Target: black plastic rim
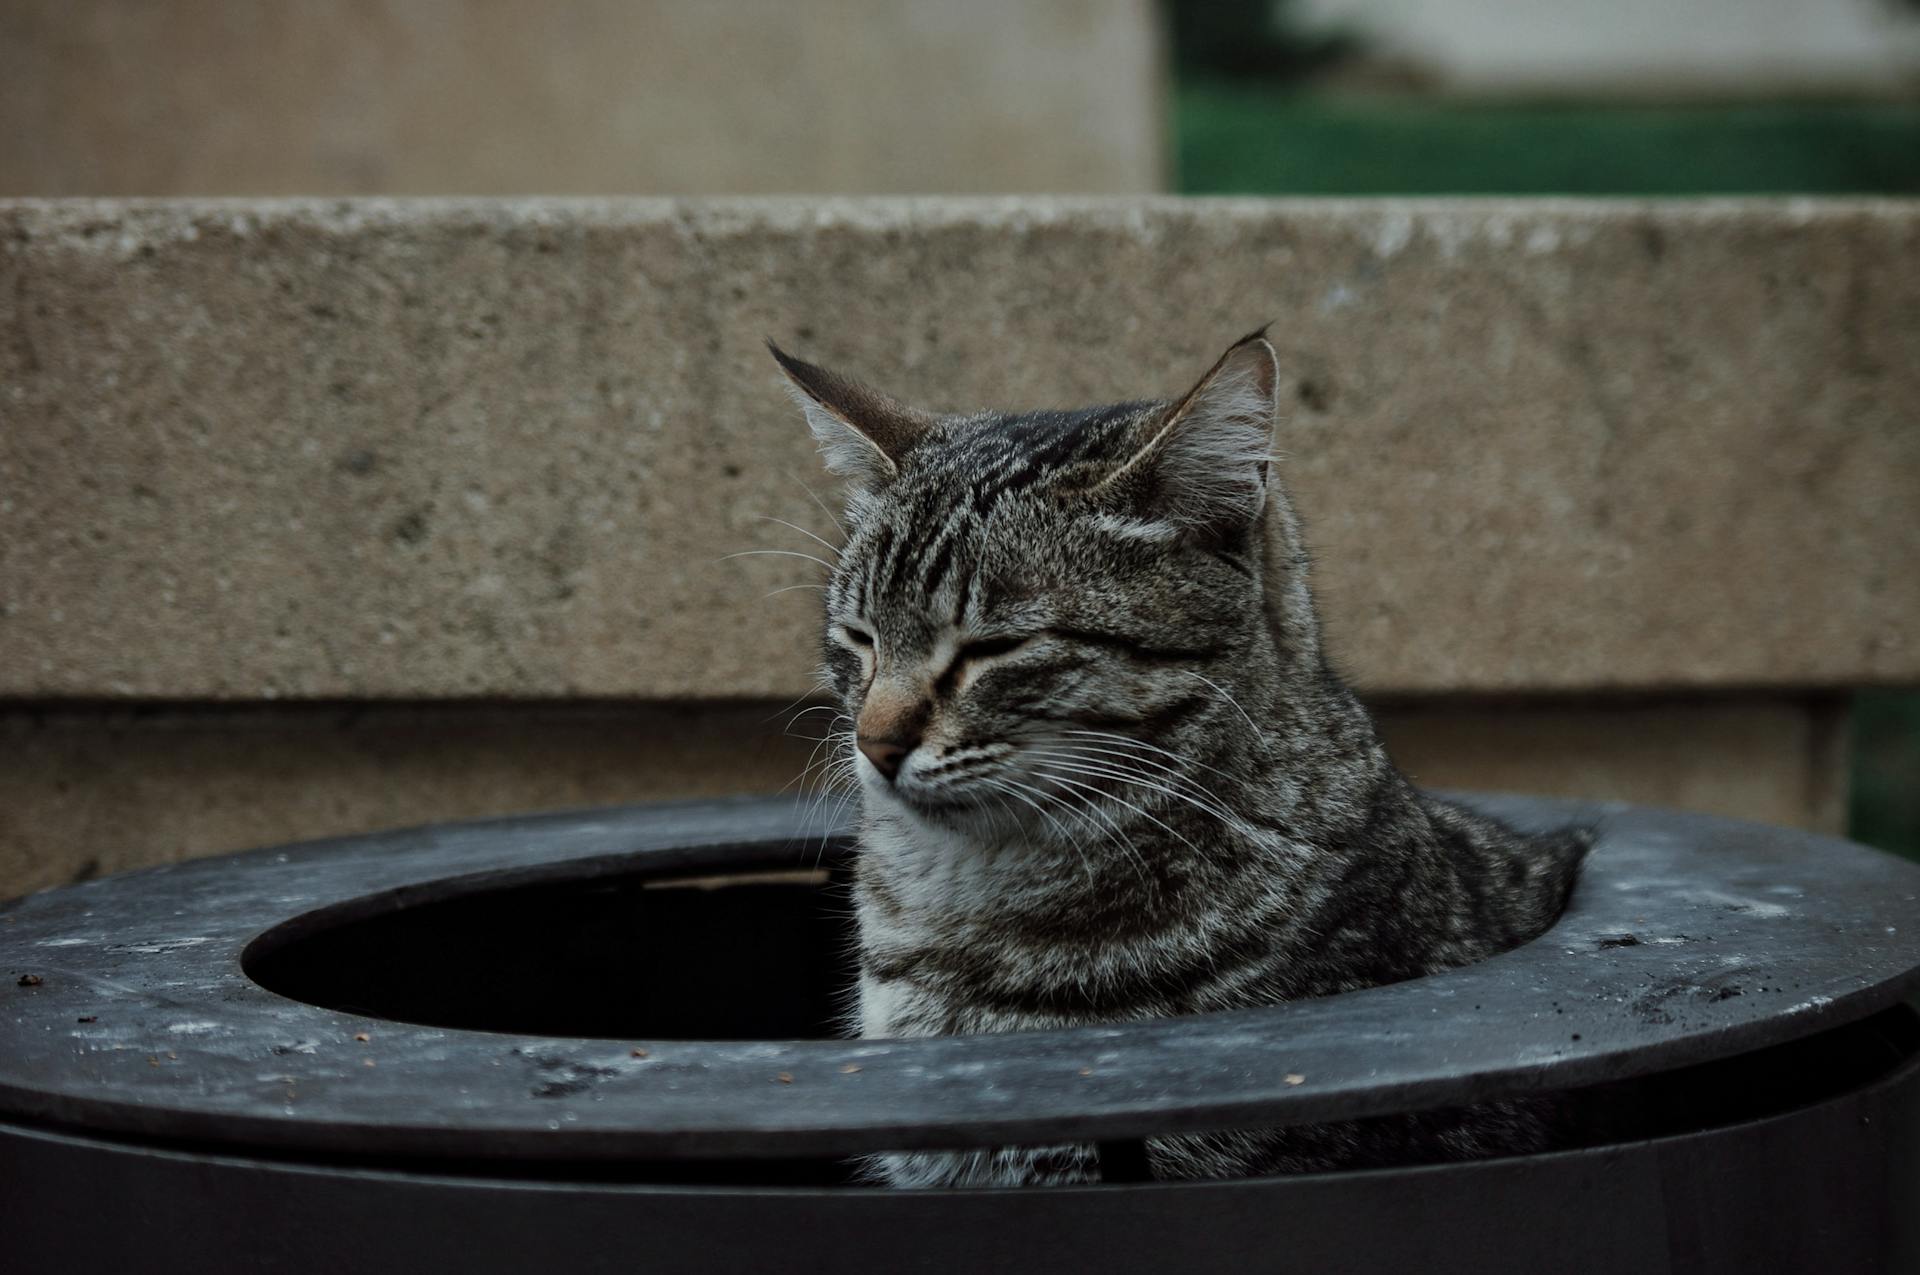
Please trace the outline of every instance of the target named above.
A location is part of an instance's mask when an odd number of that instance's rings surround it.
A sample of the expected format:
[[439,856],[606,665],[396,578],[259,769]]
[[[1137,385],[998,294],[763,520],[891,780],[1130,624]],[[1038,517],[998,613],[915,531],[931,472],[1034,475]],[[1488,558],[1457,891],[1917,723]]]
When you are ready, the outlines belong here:
[[1899,1000],[1920,965],[1920,868],[1842,841],[1704,816],[1517,798],[1473,799],[1524,826],[1599,820],[1601,837],[1568,913],[1542,940],[1479,965],[1404,984],[1254,1011],[1081,1030],[911,1041],[696,1041],[519,1036],[411,1025],[307,1005],[266,991],[242,971],[243,953],[264,933],[267,950],[339,919],[512,884],[648,871],[664,876],[810,866],[835,834],[796,803],[762,799],[655,806],[414,829],[197,861],[33,895],[0,912],[0,1118],[205,1144],[340,1153],[561,1160],[836,1157],[871,1150],[1130,1137],[1208,1128],[1294,1123],[1442,1106],[1657,1073],[1794,1040],[1861,1019]]

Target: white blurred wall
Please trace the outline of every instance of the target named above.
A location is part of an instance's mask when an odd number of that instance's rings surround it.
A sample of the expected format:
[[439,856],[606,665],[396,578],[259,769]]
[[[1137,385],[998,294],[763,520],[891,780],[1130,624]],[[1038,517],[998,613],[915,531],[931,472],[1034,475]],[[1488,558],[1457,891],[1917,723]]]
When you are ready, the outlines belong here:
[[1349,30],[1367,37],[1374,55],[1409,65],[1444,90],[1471,93],[1696,94],[1755,97],[1806,93],[1887,94],[1920,90],[1920,7],[1892,0],[1297,0],[1287,10],[1309,25]]

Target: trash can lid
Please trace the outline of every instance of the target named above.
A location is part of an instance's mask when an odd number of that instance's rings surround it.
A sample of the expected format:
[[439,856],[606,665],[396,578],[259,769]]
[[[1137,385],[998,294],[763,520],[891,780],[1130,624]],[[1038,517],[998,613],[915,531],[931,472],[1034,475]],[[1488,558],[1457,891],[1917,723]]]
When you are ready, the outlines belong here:
[[246,977],[241,954],[255,939],[483,889],[640,872],[737,871],[793,862],[795,847],[842,835],[794,800],[750,799],[680,803],[416,828],[197,860],[43,892],[0,907],[0,1119],[263,1150],[529,1159],[802,1157],[917,1148],[1030,1143],[1311,1122],[1447,1106],[1661,1072],[1782,1043],[1864,1017],[1901,999],[1920,970],[1920,867],[1845,841],[1720,818],[1615,805],[1484,796],[1461,799],[1527,828],[1596,821],[1599,837],[1566,914],[1538,940],[1477,964],[1408,982],[1252,1010],[1077,1029],[905,1040],[623,1041],[528,1037],[374,1020],[282,998]]

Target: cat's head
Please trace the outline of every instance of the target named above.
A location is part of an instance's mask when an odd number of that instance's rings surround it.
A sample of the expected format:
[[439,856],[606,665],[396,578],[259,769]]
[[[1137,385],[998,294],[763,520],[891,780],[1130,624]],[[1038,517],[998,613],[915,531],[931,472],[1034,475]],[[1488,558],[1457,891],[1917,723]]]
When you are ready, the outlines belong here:
[[963,825],[984,819],[1047,820],[1059,828],[1067,812],[1093,810],[1099,797],[1172,784],[1198,733],[1237,709],[1229,692],[1263,669],[1268,640],[1261,599],[1263,536],[1277,375],[1274,349],[1259,332],[1237,343],[1180,399],[1063,411],[942,415],[915,408],[774,348],[831,470],[849,480],[847,538],[826,591],[825,675],[856,726],[858,771],[867,794],[925,820]]

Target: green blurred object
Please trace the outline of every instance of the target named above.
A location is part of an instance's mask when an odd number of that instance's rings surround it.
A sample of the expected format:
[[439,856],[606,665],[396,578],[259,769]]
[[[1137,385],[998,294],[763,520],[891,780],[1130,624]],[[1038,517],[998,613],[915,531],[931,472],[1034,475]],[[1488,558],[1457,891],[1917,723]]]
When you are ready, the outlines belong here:
[[1849,833],[1855,839],[1920,860],[1920,691],[1872,691],[1855,696],[1852,718],[1852,768],[1850,792]]
[[1182,78],[1196,75],[1255,76],[1269,80],[1305,78],[1333,66],[1358,53],[1359,41],[1343,31],[1311,31],[1292,14],[1290,0],[1190,0],[1165,5],[1176,71]]
[[1686,195],[1802,193],[1920,194],[1920,103],[1886,102],[1674,106],[1452,102],[1407,95],[1358,96],[1317,94],[1281,83],[1211,75],[1186,79],[1176,90],[1176,131],[1180,191],[1193,194],[1383,195],[1388,194]]

